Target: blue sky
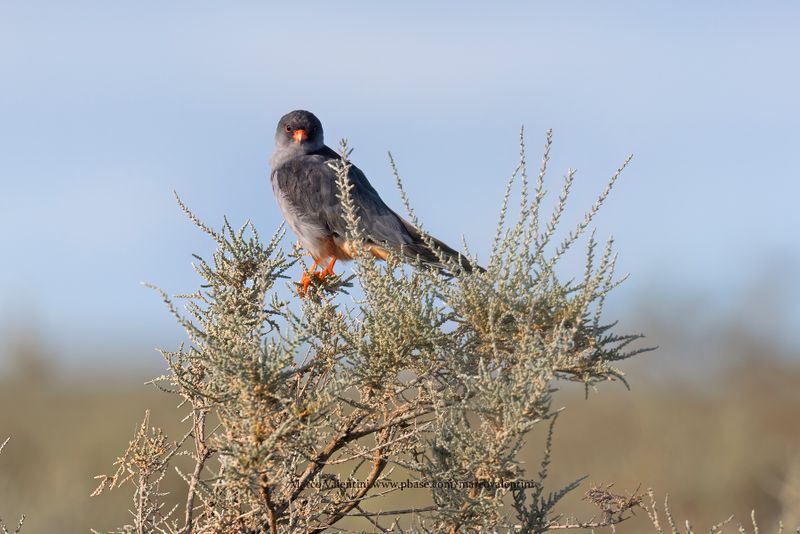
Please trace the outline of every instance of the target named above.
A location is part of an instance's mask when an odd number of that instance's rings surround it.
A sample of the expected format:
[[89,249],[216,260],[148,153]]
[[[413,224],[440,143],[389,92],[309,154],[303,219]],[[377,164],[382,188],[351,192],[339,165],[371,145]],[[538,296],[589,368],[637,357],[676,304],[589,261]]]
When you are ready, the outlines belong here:
[[[526,125],[531,161],[537,161],[546,128],[555,132],[550,191],[558,189],[558,179],[569,166],[579,169],[570,216],[577,217],[629,152],[636,157],[597,221],[599,236],[614,234],[620,254],[620,270],[633,276],[616,296],[620,310],[646,295],[707,294],[722,314],[762,280],[780,295],[800,295],[795,273],[800,262],[798,149],[800,145],[799,3],[793,2],[502,2],[405,2],[401,5],[373,2],[70,2],[2,1],[0,7],[0,239],[0,334],[7,339],[29,322],[53,343],[67,366],[86,360],[87,345],[124,346],[150,360],[152,346],[177,340],[178,331],[156,297],[138,284],[146,279],[176,293],[195,288],[190,253],[210,254],[211,244],[182,217],[170,194],[175,188],[205,222],[217,225],[225,213],[237,224],[249,218],[267,236],[281,221],[268,181],[268,162],[276,120],[289,109],[309,108],[323,120],[329,145],[346,136],[355,150],[353,158],[390,203],[399,207],[385,153],[390,149],[397,158],[410,196],[426,228],[447,241],[458,243],[461,233],[481,256],[486,257],[505,180],[516,163],[518,128]],[[789,323],[800,327],[800,311],[792,299],[784,299]]]

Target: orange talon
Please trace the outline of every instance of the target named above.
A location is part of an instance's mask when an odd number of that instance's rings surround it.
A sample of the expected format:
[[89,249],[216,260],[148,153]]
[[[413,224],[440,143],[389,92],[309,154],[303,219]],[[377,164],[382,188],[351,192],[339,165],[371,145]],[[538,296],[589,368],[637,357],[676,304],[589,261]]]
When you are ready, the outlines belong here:
[[311,282],[310,274],[313,276],[317,277],[316,269],[318,264],[318,260],[315,260],[308,271],[304,271],[298,284],[298,293],[300,297],[304,297]]
[[337,259],[334,255],[330,260],[325,268],[319,272],[315,272],[318,265],[318,260],[314,261],[309,270],[304,271],[299,282],[297,283],[298,287],[297,291],[300,297],[304,297],[311,282],[312,277],[321,282],[322,281],[329,276],[335,276],[333,269]]
[[330,260],[325,269],[320,272],[318,276],[319,279],[322,280],[328,276],[334,276],[333,267],[338,259],[334,256]]
[[303,276],[298,284],[297,292],[300,297],[305,297],[308,287],[311,281],[309,277],[307,277],[304,272]]

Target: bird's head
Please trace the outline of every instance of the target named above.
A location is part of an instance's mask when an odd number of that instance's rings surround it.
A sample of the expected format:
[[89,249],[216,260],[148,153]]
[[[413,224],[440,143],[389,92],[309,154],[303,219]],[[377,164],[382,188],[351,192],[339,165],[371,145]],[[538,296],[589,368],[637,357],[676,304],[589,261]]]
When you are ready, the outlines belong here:
[[276,148],[289,148],[292,152],[308,153],[322,148],[324,144],[323,129],[320,121],[313,113],[303,110],[295,110],[284,115],[279,121],[276,131]]

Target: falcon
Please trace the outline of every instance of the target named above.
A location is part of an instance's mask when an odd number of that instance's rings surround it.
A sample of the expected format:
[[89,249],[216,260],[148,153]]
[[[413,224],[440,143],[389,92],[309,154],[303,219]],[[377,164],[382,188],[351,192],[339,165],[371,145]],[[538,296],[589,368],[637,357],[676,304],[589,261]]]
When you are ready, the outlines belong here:
[[[341,156],[324,143],[323,128],[319,119],[312,113],[304,110],[297,110],[284,115],[278,123],[275,135],[275,147],[270,159],[272,187],[279,207],[287,223],[313,260],[310,270],[302,275],[297,292],[304,296],[313,277],[320,281],[334,274],[333,268],[337,260],[351,260],[355,254],[354,243],[347,240],[347,226],[338,194],[337,175],[331,164],[341,162]],[[348,176],[351,186],[350,197],[360,219],[365,241],[362,245],[374,258],[385,260],[390,252],[409,262],[417,261],[442,271],[459,270],[470,272],[474,268],[465,257],[438,239],[429,238],[437,251],[432,250],[418,230],[386,205],[360,169],[350,163]],[[324,269],[316,273],[316,269],[324,264]]]

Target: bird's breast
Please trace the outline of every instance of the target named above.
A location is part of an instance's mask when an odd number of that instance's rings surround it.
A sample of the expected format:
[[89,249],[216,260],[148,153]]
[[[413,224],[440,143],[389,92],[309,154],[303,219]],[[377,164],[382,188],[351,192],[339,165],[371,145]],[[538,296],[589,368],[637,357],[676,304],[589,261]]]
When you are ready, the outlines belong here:
[[322,258],[333,255],[329,253],[331,247],[331,234],[314,213],[304,209],[293,201],[291,197],[281,190],[273,179],[273,188],[277,204],[287,224],[295,235],[303,248],[316,258]]

